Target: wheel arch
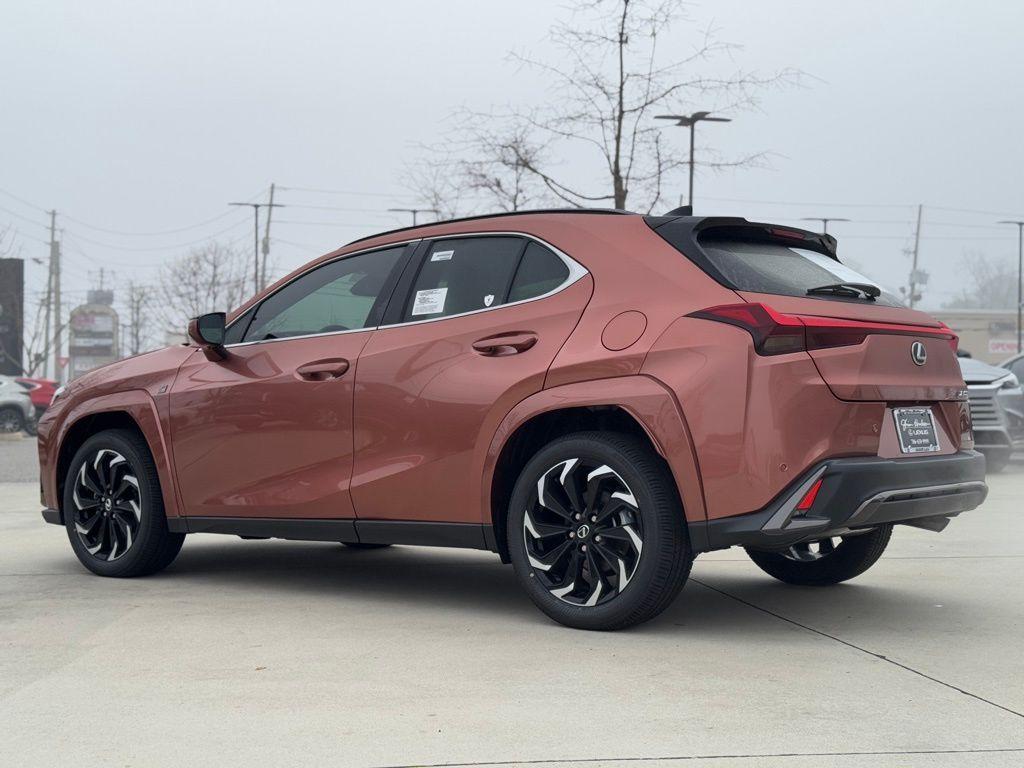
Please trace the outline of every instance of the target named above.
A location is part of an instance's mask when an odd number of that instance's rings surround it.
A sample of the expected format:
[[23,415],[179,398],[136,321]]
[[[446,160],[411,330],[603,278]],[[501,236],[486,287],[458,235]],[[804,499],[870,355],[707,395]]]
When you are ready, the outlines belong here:
[[564,435],[583,430],[612,431],[634,435],[644,441],[665,461],[678,489],[686,522],[690,524],[707,521],[696,456],[683,415],[671,392],[653,378],[638,375],[570,384],[542,391],[519,403],[504,419],[493,438],[485,459],[482,498],[488,547],[499,554],[505,563],[508,559],[505,527],[512,490],[521,470],[538,448]]
[[49,485],[63,522],[63,493],[67,470],[76,452],[89,437],[104,430],[119,429],[134,432],[143,439],[150,451],[157,469],[167,518],[178,516],[178,508],[168,446],[156,406],[148,392],[132,391],[87,401],[78,405],[63,421],[48,475],[41,478],[45,489]]

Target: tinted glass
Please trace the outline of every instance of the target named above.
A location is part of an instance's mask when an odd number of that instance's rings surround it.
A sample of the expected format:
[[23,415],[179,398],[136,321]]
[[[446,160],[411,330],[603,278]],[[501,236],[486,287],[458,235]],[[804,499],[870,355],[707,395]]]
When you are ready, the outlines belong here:
[[245,341],[253,341],[359,329],[367,327],[371,311],[404,249],[404,247],[366,253],[338,260],[322,266],[287,285],[267,299],[260,305],[245,336]]
[[569,277],[569,270],[565,263],[549,249],[535,242],[530,242],[517,269],[508,298],[509,302],[525,300],[546,294],[560,286]]
[[444,240],[433,243],[416,279],[403,320],[408,321],[448,316],[496,306],[503,304],[526,241],[515,237],[482,237]]
[[1010,364],[1009,369],[1016,375],[1018,379],[1024,382],[1024,357],[1022,357]]
[[[739,290],[790,296],[806,296],[808,289],[843,282],[867,283],[878,286],[877,282],[830,257],[813,251],[776,244],[716,239],[700,243],[708,258],[727,280]],[[884,290],[875,303],[892,306],[902,306],[902,301]],[[814,298],[835,298],[818,295]]]

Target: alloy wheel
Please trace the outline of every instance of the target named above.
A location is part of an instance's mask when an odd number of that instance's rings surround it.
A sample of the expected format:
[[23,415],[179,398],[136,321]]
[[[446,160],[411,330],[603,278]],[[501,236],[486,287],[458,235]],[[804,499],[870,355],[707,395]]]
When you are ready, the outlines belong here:
[[538,480],[535,496],[524,515],[523,532],[531,573],[552,595],[569,604],[589,607],[606,603],[625,590],[636,572],[643,550],[643,523],[635,496],[620,475],[607,465],[572,457],[546,470]]
[[135,472],[125,457],[112,449],[104,448],[99,450],[83,463],[76,477],[73,491],[74,513],[74,527],[87,552],[97,558],[113,562],[127,553],[138,536],[142,513],[139,483]]
[[0,433],[7,434],[12,434],[21,430],[22,426],[21,420],[17,411],[11,408],[0,409]]

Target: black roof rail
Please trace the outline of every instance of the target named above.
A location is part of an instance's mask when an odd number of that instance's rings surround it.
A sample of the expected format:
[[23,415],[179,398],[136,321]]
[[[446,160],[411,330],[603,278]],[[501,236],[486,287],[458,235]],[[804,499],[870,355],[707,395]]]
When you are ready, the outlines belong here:
[[621,215],[638,215],[634,212],[625,210],[609,208],[552,208],[548,209],[533,209],[497,212],[443,220],[393,229],[373,234],[351,241],[345,245],[362,242],[379,237],[415,229],[420,229],[440,224],[446,224],[495,218],[540,214],[598,214]]

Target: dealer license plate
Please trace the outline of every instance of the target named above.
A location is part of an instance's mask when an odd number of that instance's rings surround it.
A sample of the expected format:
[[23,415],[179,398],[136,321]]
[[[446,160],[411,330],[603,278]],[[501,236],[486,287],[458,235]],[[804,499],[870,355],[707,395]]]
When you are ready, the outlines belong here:
[[932,410],[928,408],[914,407],[916,408],[897,408],[893,411],[896,429],[900,445],[901,451],[907,454],[935,452],[940,450],[938,435]]

